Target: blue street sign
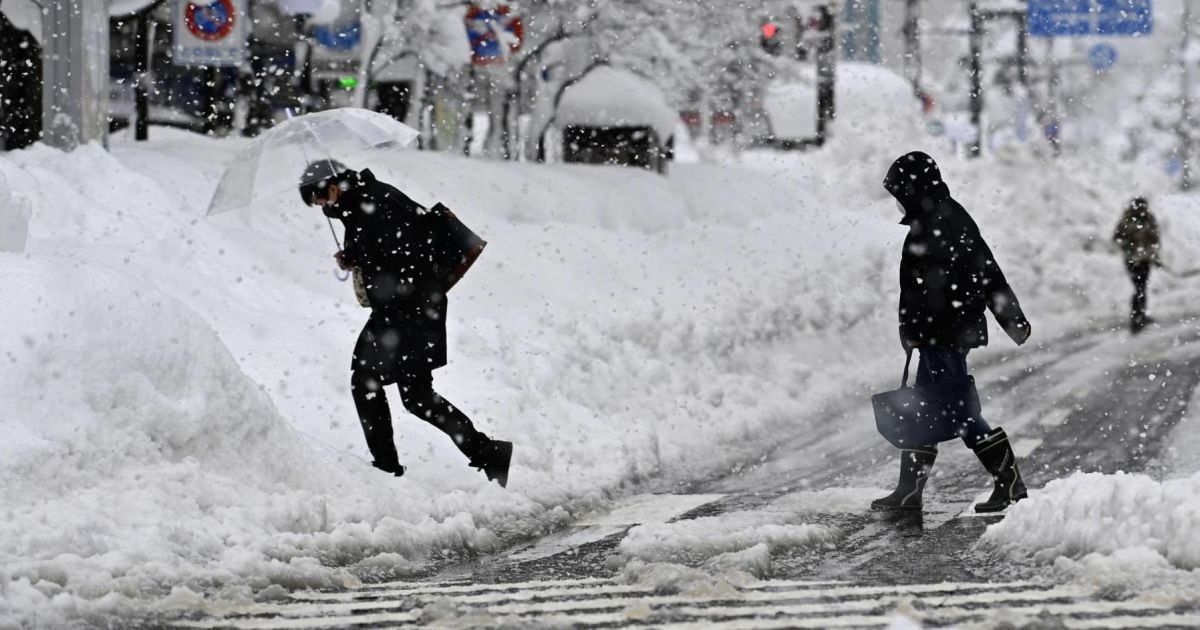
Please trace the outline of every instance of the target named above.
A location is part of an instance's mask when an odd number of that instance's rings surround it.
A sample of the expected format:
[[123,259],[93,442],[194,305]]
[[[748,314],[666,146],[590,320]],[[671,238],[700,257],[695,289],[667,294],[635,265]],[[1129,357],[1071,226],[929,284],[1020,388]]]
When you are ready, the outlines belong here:
[[1093,46],[1089,49],[1088,57],[1089,63],[1095,72],[1105,72],[1111,69],[1116,63],[1118,56],[1116,48],[1109,44],[1105,43],[1101,43]]
[[1030,35],[1038,37],[1077,36],[1123,36],[1144,35],[1152,32],[1152,0],[1028,0],[1027,20]]
[[361,40],[361,26],[358,20],[330,25],[319,25],[314,28],[314,36],[318,44],[327,48],[344,51],[353,50]]

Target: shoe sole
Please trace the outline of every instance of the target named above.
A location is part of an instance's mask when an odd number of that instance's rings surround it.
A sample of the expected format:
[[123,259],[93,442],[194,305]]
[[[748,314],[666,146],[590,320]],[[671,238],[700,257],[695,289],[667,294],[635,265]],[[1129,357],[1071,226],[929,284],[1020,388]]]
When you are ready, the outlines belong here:
[[922,510],[922,505],[912,506],[901,506],[879,505],[872,505],[870,510],[884,512],[903,512],[918,511]]

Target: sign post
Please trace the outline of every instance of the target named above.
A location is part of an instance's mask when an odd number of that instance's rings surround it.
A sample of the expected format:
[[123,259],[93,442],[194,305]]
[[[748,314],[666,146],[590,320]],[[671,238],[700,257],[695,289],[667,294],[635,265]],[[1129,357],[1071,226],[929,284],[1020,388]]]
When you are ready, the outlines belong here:
[[68,150],[93,140],[107,144],[109,91],[108,0],[47,0],[44,4],[42,17],[43,43],[43,141],[48,145]]
[[214,67],[239,66],[245,58],[247,33],[247,0],[176,0],[174,25],[174,62],[179,65]]

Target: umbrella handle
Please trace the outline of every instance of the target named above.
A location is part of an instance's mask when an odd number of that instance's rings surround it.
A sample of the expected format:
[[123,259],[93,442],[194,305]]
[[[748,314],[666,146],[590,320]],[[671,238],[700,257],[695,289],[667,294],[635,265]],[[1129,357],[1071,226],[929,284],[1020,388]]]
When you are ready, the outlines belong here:
[[334,269],[335,275],[339,281],[344,282],[348,280],[351,276],[351,272],[338,269]]

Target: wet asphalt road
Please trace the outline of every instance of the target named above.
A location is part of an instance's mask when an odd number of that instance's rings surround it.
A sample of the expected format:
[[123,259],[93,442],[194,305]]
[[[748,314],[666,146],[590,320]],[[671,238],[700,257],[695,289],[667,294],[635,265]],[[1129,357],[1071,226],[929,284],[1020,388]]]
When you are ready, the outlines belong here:
[[[990,424],[1007,427],[1031,493],[1053,479],[1079,471],[1112,473],[1119,470],[1160,476],[1153,465],[1171,431],[1182,418],[1200,380],[1200,323],[1184,321],[1160,324],[1133,338],[1115,323],[972,363]],[[806,521],[834,526],[846,535],[835,547],[816,550],[784,550],[772,552],[770,579],[844,580],[864,584],[910,584],[949,581],[1006,580],[1032,569],[1012,567],[972,548],[985,529],[1003,515],[978,516],[969,510],[974,500],[990,489],[991,480],[970,451],[959,442],[944,443],[927,491],[924,514],[873,513],[816,515]],[[831,431],[815,443],[810,435],[799,435],[778,445],[771,457],[730,475],[653,490],[692,494],[721,494],[725,497],[676,517],[681,520],[761,507],[796,489],[814,490],[834,486],[892,487],[896,473],[895,451],[881,439],[862,441]],[[504,554],[448,568],[434,578],[503,581],[611,576],[613,556],[625,532],[617,532],[602,539],[566,549],[562,553],[522,562]],[[832,415],[829,425],[871,421],[866,401]]]

